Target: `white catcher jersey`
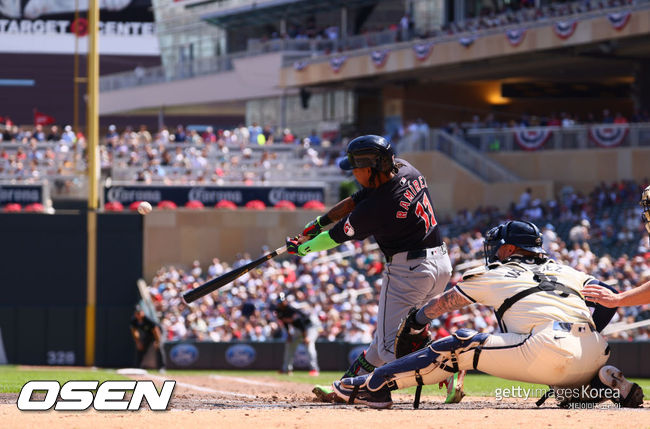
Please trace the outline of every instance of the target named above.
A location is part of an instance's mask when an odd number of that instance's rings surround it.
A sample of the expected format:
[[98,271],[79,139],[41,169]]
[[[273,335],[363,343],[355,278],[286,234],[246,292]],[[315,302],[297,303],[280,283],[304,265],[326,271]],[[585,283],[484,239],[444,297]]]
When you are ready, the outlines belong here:
[[[461,282],[456,285],[455,289],[469,300],[498,309],[504,301],[522,291],[539,285],[541,280],[547,279],[557,284],[561,284],[579,293],[586,284],[595,279],[591,276],[565,265],[559,264],[550,259],[542,264],[536,264],[517,259],[504,263],[497,262],[486,267],[480,267],[466,272]],[[583,299],[575,294],[565,294],[560,295],[560,291],[540,291],[524,297],[516,302],[503,314],[502,329],[507,332],[526,334],[530,333],[536,325],[546,324],[550,321],[592,323],[590,312]]]

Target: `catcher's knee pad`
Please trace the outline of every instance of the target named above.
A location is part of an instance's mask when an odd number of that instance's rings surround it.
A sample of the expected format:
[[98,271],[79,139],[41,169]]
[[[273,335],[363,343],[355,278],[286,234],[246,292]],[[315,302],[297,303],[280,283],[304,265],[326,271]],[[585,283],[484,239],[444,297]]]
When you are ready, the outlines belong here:
[[433,349],[438,352],[461,352],[476,348],[485,342],[489,334],[483,333],[479,333],[473,329],[461,328],[451,335],[440,339],[430,344]]
[[376,369],[368,380],[368,390],[376,391],[386,384],[393,388],[403,388],[418,385],[438,383],[446,379],[452,374],[462,369],[470,369],[476,365],[475,352],[480,345],[484,343],[489,335],[466,329],[460,329],[452,335],[433,342],[423,349],[406,356]]

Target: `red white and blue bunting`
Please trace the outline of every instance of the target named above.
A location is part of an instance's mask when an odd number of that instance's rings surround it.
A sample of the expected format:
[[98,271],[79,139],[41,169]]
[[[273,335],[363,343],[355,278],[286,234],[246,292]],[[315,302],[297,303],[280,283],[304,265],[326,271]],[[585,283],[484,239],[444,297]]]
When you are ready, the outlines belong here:
[[628,125],[596,125],[589,128],[589,138],[598,145],[606,148],[618,146],[623,142],[628,133],[629,129]]
[[472,36],[470,37],[461,37],[459,40],[460,44],[466,48],[468,48],[473,44],[476,39],[476,36]]
[[347,57],[343,55],[339,56],[330,58],[329,62],[332,69],[335,73],[338,73],[346,61]]
[[518,29],[514,29],[506,31],[506,37],[511,46],[516,47],[520,45],[523,41],[526,33],[526,29],[520,29],[522,28]]
[[576,29],[578,24],[578,20],[573,20],[569,21],[558,21],[554,23],[553,29],[555,34],[560,38],[564,40],[568,39],[573,35]]
[[295,61],[293,64],[294,70],[299,71],[301,71],[305,69],[308,65],[309,64],[305,61]]
[[514,132],[515,141],[520,145],[523,149],[531,151],[536,150],[543,146],[550,138],[552,134],[550,130],[543,128],[537,128],[535,129],[521,129]]
[[416,57],[419,61],[424,61],[429,57],[432,52],[434,44],[433,42],[425,42],[423,43],[416,43],[413,47],[414,52]]
[[376,68],[380,68],[383,67],[387,60],[389,55],[389,50],[384,49],[386,50],[376,50],[374,51],[370,54],[372,61]]
[[629,21],[631,14],[628,10],[628,12],[624,12],[612,13],[608,14],[608,18],[610,22],[614,29],[619,30],[623,29]]

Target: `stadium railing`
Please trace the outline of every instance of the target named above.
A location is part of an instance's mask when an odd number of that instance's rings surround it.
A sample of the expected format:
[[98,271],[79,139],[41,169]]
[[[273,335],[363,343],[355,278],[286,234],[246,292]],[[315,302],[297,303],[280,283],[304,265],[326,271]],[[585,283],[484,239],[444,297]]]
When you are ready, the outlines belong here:
[[[489,129],[468,129],[465,134],[465,139],[470,145],[483,152],[489,151],[492,144],[498,142],[498,151],[505,151],[528,150],[523,146],[517,144],[518,133],[527,133],[531,136],[537,134],[540,138],[546,134],[548,140],[534,150],[554,150],[589,149],[603,147],[650,147],[650,123],[637,123],[635,124],[603,124],[577,125],[569,127],[540,127]],[[610,138],[599,140],[594,133],[598,130],[605,130]]]
[[485,180],[489,182],[516,182],[520,180],[518,177],[484,155],[475,148],[460,138],[439,129],[435,129],[426,134],[414,133],[406,136],[399,142],[397,146],[400,153],[416,151],[429,151],[436,150],[442,152]]
[[[418,44],[429,42],[434,43],[440,43],[454,41],[469,37],[478,38],[498,34],[502,34],[510,30],[523,29],[528,30],[552,25],[559,20],[564,21],[576,20],[581,21],[602,17],[609,14],[650,9],[650,0],[638,0],[632,5],[618,6],[559,16],[543,16],[536,20],[516,23],[485,29],[459,31],[452,34],[446,34],[425,38],[418,38],[403,42],[383,44],[383,48],[390,51],[413,47]],[[328,62],[331,58],[342,54],[336,53],[307,57],[300,60],[304,65]],[[364,56],[377,49],[378,45],[371,45],[348,50],[344,53],[347,57]],[[283,67],[294,67],[295,59],[284,58]]]

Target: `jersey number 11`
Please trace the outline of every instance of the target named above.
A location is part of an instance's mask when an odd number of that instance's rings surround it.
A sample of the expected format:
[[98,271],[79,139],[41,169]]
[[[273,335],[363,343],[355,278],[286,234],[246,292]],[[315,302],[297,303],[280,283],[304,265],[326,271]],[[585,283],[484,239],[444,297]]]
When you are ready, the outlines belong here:
[[437,225],[437,222],[434,215],[432,206],[426,193],[423,193],[422,197],[422,201],[417,203],[415,211],[416,215],[424,220],[425,224],[425,232],[429,233],[429,229]]

